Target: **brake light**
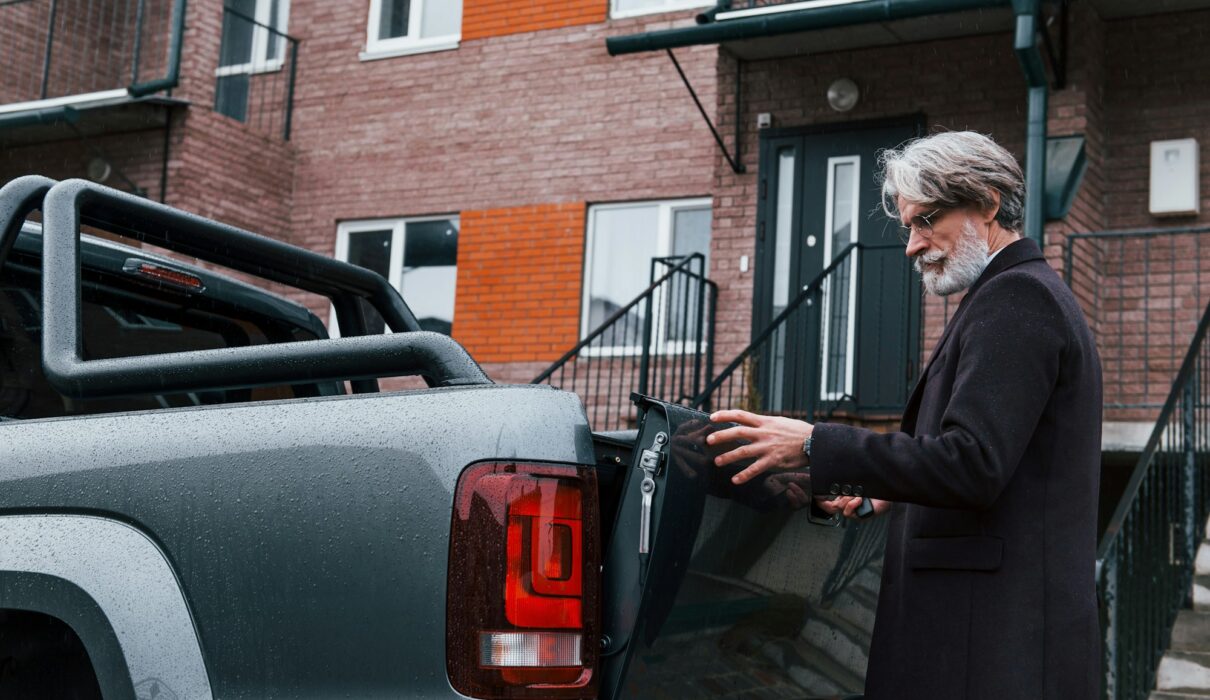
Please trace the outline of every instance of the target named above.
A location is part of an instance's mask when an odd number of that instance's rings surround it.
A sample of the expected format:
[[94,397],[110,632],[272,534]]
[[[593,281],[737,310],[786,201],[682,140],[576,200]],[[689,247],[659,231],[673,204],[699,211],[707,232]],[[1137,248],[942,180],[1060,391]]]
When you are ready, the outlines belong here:
[[130,258],[123,263],[123,271],[130,274],[150,279],[189,291],[198,292],[204,291],[205,285],[201,278],[186,272],[146,261]]
[[597,483],[594,470],[570,465],[499,463],[472,464],[459,479],[452,522],[447,605],[447,668],[452,686],[465,695],[484,698],[590,698],[596,695],[597,680],[595,670],[599,647],[600,567]]

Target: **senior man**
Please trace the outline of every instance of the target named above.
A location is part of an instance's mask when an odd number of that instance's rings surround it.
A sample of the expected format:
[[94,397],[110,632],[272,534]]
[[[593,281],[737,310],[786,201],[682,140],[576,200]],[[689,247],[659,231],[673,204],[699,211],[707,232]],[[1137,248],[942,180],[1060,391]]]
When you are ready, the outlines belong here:
[[867,699],[1090,700],[1099,695],[1099,638],[1094,577],[1102,399],[1100,360],[1077,300],[1049,266],[1036,243],[1022,237],[1024,186],[1021,170],[1012,155],[983,134],[956,131],[919,139],[882,155],[884,207],[901,222],[926,292],[940,296],[968,291],[943,333],[904,411],[900,432],[885,434],[839,424],[817,424],[732,410],[717,411],[712,420],[740,424],[711,435],[711,444],[744,442],[717,457],[720,466],[748,458],[755,461],[733,479],[740,484],[767,470],[809,468],[812,491],[824,509],[851,517],[863,497],[891,519],[866,682]]

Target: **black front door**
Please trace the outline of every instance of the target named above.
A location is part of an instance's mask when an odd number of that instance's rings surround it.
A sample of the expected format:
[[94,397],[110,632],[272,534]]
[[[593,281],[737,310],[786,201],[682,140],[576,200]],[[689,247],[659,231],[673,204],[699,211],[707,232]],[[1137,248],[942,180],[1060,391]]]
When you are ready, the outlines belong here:
[[918,361],[919,286],[904,256],[897,223],[883,213],[876,174],[879,151],[899,144],[919,133],[917,119],[843,126],[819,130],[770,130],[762,133],[753,334],[759,335],[789,307],[795,308],[768,337],[756,377],[763,410],[792,414],[812,414],[837,408],[861,412],[894,412],[903,408]]

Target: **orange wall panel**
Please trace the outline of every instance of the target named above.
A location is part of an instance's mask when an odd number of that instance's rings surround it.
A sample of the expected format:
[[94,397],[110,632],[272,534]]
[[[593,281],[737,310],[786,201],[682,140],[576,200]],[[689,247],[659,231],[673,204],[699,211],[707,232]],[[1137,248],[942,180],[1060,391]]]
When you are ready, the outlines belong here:
[[465,0],[463,10],[462,40],[466,41],[498,36],[604,22],[608,16],[608,0]]
[[569,203],[462,212],[459,239],[457,296],[452,334],[480,362],[554,361],[577,342],[579,333],[581,286],[586,207],[584,203]]

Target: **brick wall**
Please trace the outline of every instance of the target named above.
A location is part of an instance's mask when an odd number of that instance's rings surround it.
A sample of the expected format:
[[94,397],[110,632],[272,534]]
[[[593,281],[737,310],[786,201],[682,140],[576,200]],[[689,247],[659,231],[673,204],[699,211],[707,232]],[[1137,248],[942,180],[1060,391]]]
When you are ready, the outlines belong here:
[[608,12],[610,0],[464,0],[463,13],[462,40],[469,41],[486,38],[605,22]]
[[[328,254],[333,251],[337,221],[573,204],[702,196],[710,193],[714,165],[711,135],[667,57],[659,54],[612,58],[605,52],[605,36],[637,32],[674,22],[692,23],[692,12],[553,29],[464,42],[457,50],[362,62],[356,58],[365,41],[366,7],[355,4],[294,0],[290,32],[302,39],[293,145],[297,150],[292,221],[294,241]],[[715,46],[677,52],[683,66],[708,105],[714,100]],[[460,242],[459,265],[472,254],[472,235]],[[579,279],[568,279],[568,293],[579,299]],[[459,305],[467,277],[460,272]],[[577,245],[583,246],[583,225],[576,234]],[[462,333],[458,315],[454,332]]]
[[462,212],[459,240],[458,275],[453,334],[480,362],[553,361],[576,343],[579,334],[581,277],[586,211],[583,202]]

